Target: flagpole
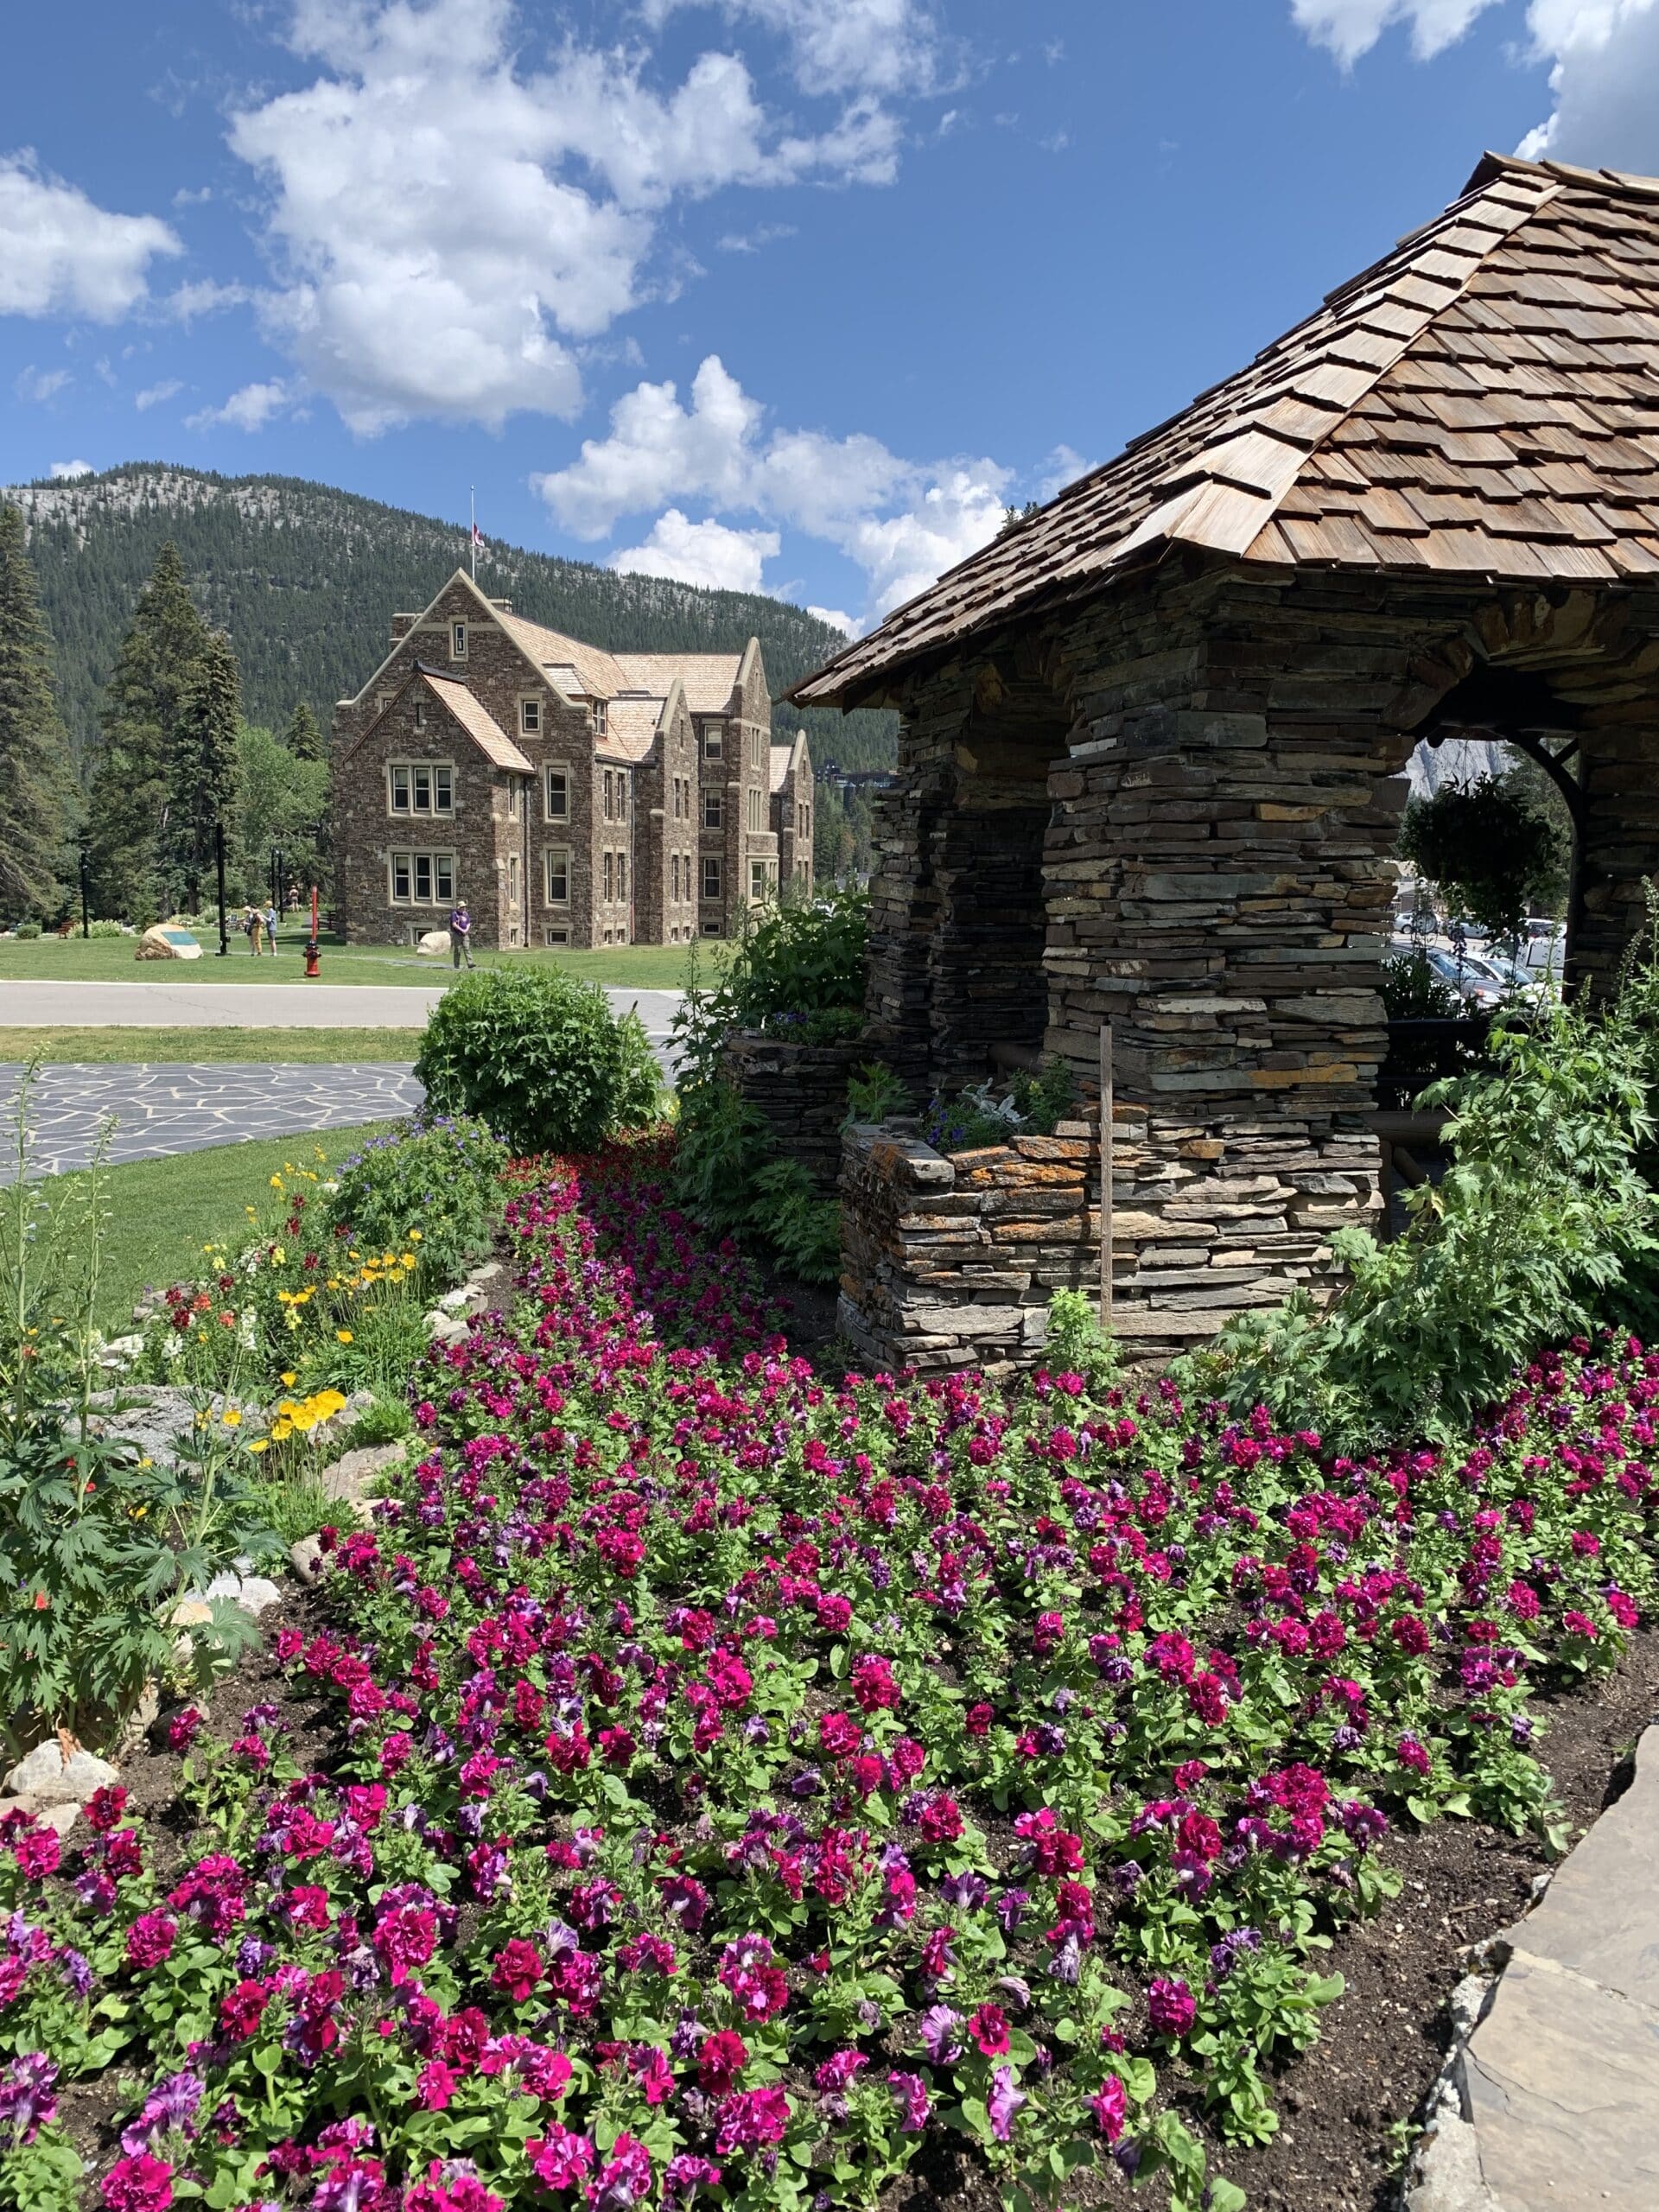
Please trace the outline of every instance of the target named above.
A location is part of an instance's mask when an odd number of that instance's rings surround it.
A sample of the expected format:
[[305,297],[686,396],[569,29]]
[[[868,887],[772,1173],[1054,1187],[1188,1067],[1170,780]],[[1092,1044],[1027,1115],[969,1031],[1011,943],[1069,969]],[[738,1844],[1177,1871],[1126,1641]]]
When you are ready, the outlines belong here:
[[470,532],[469,540],[472,578],[475,582],[477,541],[475,504],[475,486],[469,486]]

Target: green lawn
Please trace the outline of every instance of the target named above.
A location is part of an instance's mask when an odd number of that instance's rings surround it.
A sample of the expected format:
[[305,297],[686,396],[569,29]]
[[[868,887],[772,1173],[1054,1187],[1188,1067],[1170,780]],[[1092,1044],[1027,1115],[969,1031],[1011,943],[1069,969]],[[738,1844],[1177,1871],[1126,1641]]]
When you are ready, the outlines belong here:
[[[391,1126],[385,1122],[226,1146],[105,1169],[102,1175],[106,1216],[96,1320],[111,1335],[126,1329],[134,1304],[148,1285],[161,1287],[189,1275],[199,1266],[206,1243],[237,1236],[246,1226],[246,1207],[258,1207],[269,1196],[269,1178],[288,1161],[308,1166],[347,1157],[365,1138]],[[48,1186],[54,1199],[87,1181],[90,1171],[51,1179]]]
[[[204,938],[202,959],[190,963],[137,961],[134,938],[84,940],[79,938],[0,941],[0,980],[29,980],[213,982],[240,985],[304,982],[302,939],[297,928],[280,941],[279,957],[254,959],[238,934],[226,957],[219,958],[212,938]],[[696,950],[702,979],[711,981],[730,949],[722,940],[691,947],[625,946],[589,951],[543,950],[508,953],[479,952],[480,966],[527,963],[559,968],[603,984],[640,988],[677,988],[687,982],[690,954]],[[452,964],[395,947],[346,946],[326,936],[321,942],[321,980],[334,984],[422,985],[453,980]]]
[[172,1028],[0,1026],[0,1065],[26,1063],[35,1058],[52,1064],[256,1063],[350,1065],[373,1062],[413,1062],[423,1033],[420,1028]]

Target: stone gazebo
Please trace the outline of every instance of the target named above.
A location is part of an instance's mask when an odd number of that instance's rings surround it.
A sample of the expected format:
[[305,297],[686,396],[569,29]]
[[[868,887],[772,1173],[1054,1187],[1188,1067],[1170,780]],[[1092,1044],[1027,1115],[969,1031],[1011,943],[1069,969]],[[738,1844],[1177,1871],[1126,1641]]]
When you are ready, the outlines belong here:
[[[1330,1278],[1329,1232],[1377,1208],[1375,1084],[1386,1039],[1378,988],[1407,759],[1419,739],[1464,729],[1517,741],[1569,782],[1578,835],[1567,972],[1592,990],[1610,979],[1643,912],[1642,878],[1659,869],[1659,181],[1488,156],[1461,199],[1236,376],[1014,526],[793,691],[798,703],[895,707],[902,717],[898,777],[878,816],[867,1042],[925,1097],[1038,1052],[1065,1057],[1091,1093],[1109,1023],[1116,1071],[1111,1233],[1114,1325],[1132,1353],[1159,1357],[1202,1340],[1230,1314]],[[1054,1285],[1099,1283],[1097,1115],[1052,1145],[948,1163],[902,1129],[856,1132],[848,1145],[842,1319],[867,1356],[933,1366],[1031,1355]]]

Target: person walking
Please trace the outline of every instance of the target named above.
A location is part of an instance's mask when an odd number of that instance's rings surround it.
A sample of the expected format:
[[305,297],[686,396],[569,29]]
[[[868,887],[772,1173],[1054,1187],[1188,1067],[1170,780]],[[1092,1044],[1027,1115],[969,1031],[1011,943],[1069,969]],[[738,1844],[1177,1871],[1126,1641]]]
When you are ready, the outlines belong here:
[[265,922],[269,953],[273,957],[277,957],[277,931],[278,916],[276,908],[274,903],[266,907]]
[[469,970],[475,967],[469,944],[471,924],[467,908],[465,901],[458,901],[449,914],[448,925],[454,968],[459,971],[463,963]]

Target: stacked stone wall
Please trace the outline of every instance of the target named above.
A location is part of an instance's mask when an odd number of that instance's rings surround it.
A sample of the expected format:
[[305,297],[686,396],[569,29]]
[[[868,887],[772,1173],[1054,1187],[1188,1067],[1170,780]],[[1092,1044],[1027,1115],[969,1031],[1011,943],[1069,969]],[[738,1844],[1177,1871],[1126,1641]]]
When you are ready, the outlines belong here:
[[721,1056],[726,1074],[743,1097],[760,1112],[770,1129],[778,1157],[795,1160],[805,1167],[823,1196],[835,1195],[842,1163],[842,1126],[847,1117],[849,1080],[868,1051],[858,1039],[820,1044],[798,1043],[740,1030],[728,1036]]

